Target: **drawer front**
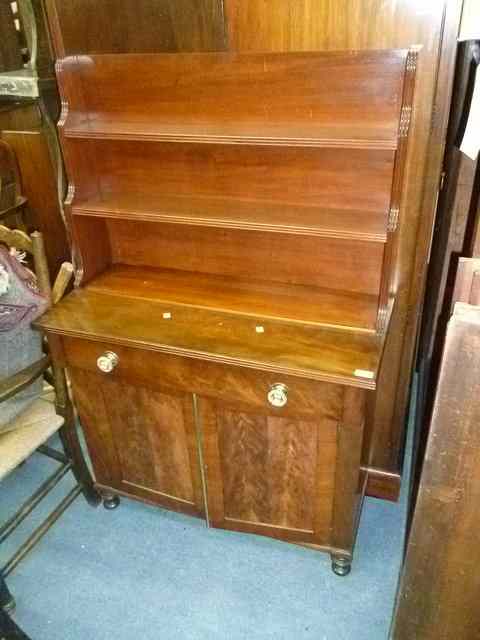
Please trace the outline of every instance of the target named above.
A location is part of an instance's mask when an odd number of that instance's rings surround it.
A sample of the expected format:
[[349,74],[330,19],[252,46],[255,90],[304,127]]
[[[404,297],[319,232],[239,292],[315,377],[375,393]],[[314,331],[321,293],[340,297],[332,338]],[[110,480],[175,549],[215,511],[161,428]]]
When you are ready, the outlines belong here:
[[[180,391],[214,399],[223,403],[259,413],[280,416],[315,416],[315,420],[341,420],[345,386],[309,380],[293,376],[284,376],[259,370],[219,364],[198,359],[168,355],[158,352],[75,338],[62,337],[62,356],[65,367],[76,368],[101,374],[107,380],[122,380],[154,389]],[[110,373],[103,373],[99,368],[98,359],[109,353],[115,354],[115,363]]]

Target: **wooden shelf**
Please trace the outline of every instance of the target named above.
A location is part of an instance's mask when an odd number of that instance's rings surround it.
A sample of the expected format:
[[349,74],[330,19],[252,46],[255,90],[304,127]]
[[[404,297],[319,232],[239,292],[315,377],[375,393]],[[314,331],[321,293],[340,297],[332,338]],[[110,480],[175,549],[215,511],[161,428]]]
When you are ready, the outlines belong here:
[[263,231],[353,240],[369,241],[385,243],[387,239],[387,223],[388,213],[384,211],[369,211],[342,209],[327,209],[319,207],[228,198],[173,196],[166,195],[149,201],[145,193],[137,196],[114,198],[75,203],[72,210],[74,214],[118,219],[160,222],[226,228]]
[[405,68],[408,50],[335,52],[239,53],[224,52],[141,55],[96,55],[67,58],[59,63],[59,80],[65,91],[64,135],[69,137],[214,143],[396,149]]
[[123,265],[115,265],[89,283],[88,289],[98,293],[196,307],[246,316],[259,317],[322,326],[330,326],[360,332],[375,332],[378,302],[377,296],[329,290],[310,286],[290,285],[257,280],[236,278],[177,270]]
[[88,286],[72,293],[43,316],[35,325],[58,334],[152,350],[189,357],[331,382],[339,382],[365,388],[374,389],[383,346],[383,338],[374,334],[307,325],[277,320],[249,317],[206,309],[101,292]]
[[283,126],[274,124],[265,124],[260,127],[246,124],[218,125],[206,123],[154,123],[97,119],[75,126],[65,126],[63,132],[66,138],[118,140],[196,143],[291,146],[382,150],[396,150],[398,146],[398,136],[392,136],[389,130],[367,125],[355,127],[332,124],[328,127],[317,124],[309,124],[303,127],[287,123]]

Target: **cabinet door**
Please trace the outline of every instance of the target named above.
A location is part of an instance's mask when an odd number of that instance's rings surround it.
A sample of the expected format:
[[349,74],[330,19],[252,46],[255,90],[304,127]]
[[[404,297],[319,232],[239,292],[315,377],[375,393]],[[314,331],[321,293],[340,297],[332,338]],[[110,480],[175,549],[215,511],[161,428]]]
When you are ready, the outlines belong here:
[[202,398],[198,402],[198,413],[201,426],[207,490],[208,518],[212,526],[266,535],[280,539],[324,545],[330,545],[333,519],[338,420],[335,415],[303,418],[282,411],[261,413],[257,408],[252,412]]
[[149,388],[80,369],[71,369],[70,373],[77,407],[85,433],[98,485],[114,489],[172,509],[193,515],[202,515],[204,510],[196,442],[192,396],[188,394]]

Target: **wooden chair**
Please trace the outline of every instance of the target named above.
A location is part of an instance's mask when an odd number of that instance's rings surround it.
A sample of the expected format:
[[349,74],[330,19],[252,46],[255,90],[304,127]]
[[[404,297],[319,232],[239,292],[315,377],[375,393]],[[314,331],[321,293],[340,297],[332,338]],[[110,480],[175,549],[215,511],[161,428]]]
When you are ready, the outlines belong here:
[[[35,530],[0,570],[0,580],[3,584],[3,605],[13,604],[3,581],[24,557],[45,534],[81,492],[91,505],[98,505],[100,498],[93,486],[92,478],[83,455],[76,428],[73,408],[70,398],[64,370],[57,366],[47,354],[23,370],[5,379],[0,381],[0,403],[4,402],[26,388],[41,376],[47,376],[53,387],[50,398],[43,395],[37,399],[15,418],[17,428],[0,434],[0,481],[29,457],[36,450],[61,464],[37,490],[0,529],[0,544],[7,538],[69,471],[73,472],[77,482],[75,486],[42,523]],[[12,230],[0,225],[0,243],[28,253],[32,256],[39,290],[53,304],[61,298],[69,283],[73,272],[72,265],[64,262],[52,289],[50,282],[42,235],[36,231],[30,236],[19,230]],[[57,431],[65,452],[60,452],[48,446],[46,442]]]

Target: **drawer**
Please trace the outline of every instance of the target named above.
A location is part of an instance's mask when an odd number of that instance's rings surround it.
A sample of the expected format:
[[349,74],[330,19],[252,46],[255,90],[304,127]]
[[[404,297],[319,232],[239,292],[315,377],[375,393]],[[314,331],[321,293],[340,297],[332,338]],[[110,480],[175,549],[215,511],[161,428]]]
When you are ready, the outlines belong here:
[[[130,383],[167,391],[181,391],[215,399],[226,405],[242,408],[246,411],[284,416],[301,415],[340,420],[343,406],[346,386],[320,382],[292,376],[280,375],[266,371],[215,363],[194,358],[176,356],[153,351],[76,338],[62,337],[60,357],[67,368],[77,368],[96,373],[111,379],[122,379]],[[115,365],[111,372],[103,374],[97,363],[99,357],[111,351],[117,356]]]

